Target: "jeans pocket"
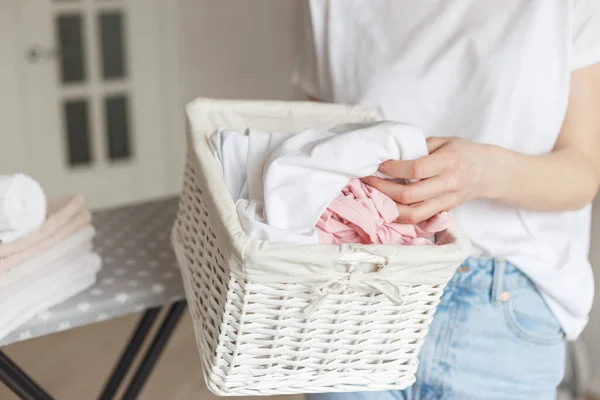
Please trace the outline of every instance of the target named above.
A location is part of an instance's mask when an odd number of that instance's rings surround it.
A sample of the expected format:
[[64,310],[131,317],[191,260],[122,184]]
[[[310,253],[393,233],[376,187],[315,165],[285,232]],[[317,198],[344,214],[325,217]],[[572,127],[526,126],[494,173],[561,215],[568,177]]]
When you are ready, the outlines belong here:
[[510,298],[506,301],[503,304],[506,321],[512,331],[520,337],[533,343],[543,345],[553,345],[564,341],[564,333],[558,321],[547,305],[540,293],[534,287],[526,288],[511,292]]

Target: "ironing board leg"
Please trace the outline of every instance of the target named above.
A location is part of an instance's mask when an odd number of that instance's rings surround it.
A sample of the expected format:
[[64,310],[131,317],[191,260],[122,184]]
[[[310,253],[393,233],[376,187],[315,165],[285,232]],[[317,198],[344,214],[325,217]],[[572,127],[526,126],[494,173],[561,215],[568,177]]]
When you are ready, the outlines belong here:
[[170,308],[155,336],[139,366],[135,374],[131,380],[121,400],[135,400],[138,396],[161,354],[178,323],[186,307],[186,301],[180,301],[173,304]]
[[22,400],[52,400],[52,397],[43,389],[2,351],[0,351],[0,381],[2,382]]
[[140,319],[135,330],[123,352],[118,362],[106,383],[98,400],[109,400],[113,398],[139,351],[159,314],[161,307],[155,307],[147,310]]
[[[137,368],[133,377],[126,388],[123,400],[133,400],[137,398],[178,323],[186,307],[186,302],[182,300],[173,304],[170,308],[158,329],[149,347]],[[148,335],[160,312],[163,307],[156,307],[146,311],[139,321],[117,364],[113,370],[98,400],[108,400],[113,399]],[[0,350],[0,382],[2,382],[22,400],[52,400],[54,399],[4,353]]]

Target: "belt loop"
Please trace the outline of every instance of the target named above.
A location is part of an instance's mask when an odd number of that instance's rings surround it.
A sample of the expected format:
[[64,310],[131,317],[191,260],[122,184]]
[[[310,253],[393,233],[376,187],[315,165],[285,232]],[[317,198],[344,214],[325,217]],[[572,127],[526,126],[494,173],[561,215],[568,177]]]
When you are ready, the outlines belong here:
[[506,267],[506,261],[502,259],[493,259],[493,271],[491,293],[491,301],[494,303],[498,303],[502,302],[502,295],[504,284],[504,275]]

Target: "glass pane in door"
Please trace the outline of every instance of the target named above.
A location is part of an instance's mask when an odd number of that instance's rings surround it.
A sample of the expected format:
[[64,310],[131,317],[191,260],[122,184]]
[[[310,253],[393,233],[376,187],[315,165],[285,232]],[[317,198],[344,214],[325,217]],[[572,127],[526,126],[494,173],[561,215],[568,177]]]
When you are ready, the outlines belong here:
[[87,100],[81,99],[69,100],[64,102],[64,124],[66,133],[66,137],[68,160],[69,165],[76,166],[90,164],[92,160],[91,150],[90,131],[88,104]]
[[105,114],[108,149],[109,160],[121,160],[131,158],[131,152],[129,120],[127,98],[123,95],[113,95],[105,98]]
[[86,73],[84,51],[84,40],[82,15],[78,14],[63,14],[56,17],[56,24],[58,41],[61,54],[60,61],[60,75],[62,83],[74,83],[86,81]]
[[124,22],[122,12],[115,11],[105,12],[99,14],[98,19],[100,34],[101,60],[102,68],[102,76],[107,79],[123,78],[126,74],[126,67],[123,28]]

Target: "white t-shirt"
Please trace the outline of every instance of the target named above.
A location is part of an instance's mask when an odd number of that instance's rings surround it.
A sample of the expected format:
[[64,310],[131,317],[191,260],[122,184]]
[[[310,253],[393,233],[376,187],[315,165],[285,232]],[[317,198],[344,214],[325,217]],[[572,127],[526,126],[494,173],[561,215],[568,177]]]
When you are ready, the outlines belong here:
[[[304,47],[293,80],[307,93],[325,101],[354,104],[376,109],[387,119],[410,123],[422,129],[427,136],[461,136],[477,142],[493,144],[527,154],[547,153],[552,150],[559,133],[567,108],[571,71],[600,61],[600,0],[505,0],[500,2],[477,0],[309,0]],[[587,323],[594,290],[592,273],[588,258],[590,231],[590,206],[578,212],[536,212],[520,210],[487,200],[475,200],[453,211],[479,253],[508,260],[516,265],[536,283],[570,339],[577,337]]]

